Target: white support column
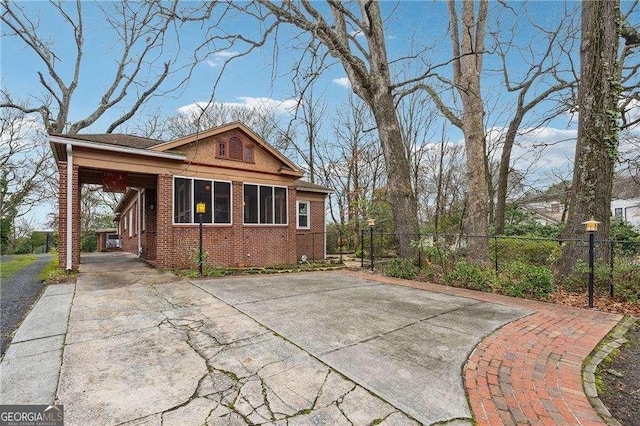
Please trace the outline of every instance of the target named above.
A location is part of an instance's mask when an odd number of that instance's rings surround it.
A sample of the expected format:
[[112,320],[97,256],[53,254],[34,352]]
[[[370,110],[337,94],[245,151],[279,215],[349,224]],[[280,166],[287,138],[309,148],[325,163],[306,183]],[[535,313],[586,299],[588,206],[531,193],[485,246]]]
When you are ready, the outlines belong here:
[[141,190],[137,188],[131,188],[136,191],[138,195],[137,197],[136,222],[137,243],[138,253],[139,258],[142,256],[141,235],[142,231],[141,226]]
[[67,212],[67,216],[66,255],[66,270],[70,271],[73,267],[73,192],[73,152],[71,144],[66,144],[67,160]]

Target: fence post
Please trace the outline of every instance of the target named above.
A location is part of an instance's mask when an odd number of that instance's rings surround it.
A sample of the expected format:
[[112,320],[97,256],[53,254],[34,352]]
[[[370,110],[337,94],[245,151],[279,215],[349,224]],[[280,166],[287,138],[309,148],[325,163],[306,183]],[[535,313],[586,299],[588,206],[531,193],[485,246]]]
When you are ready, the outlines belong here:
[[499,271],[498,254],[498,239],[497,235],[494,235],[494,246],[495,266],[495,271],[497,277]]
[[421,256],[421,236],[419,232],[418,237],[418,242],[417,246],[418,256],[418,265],[419,269],[422,269]]
[[615,241],[613,240],[611,241],[610,260],[609,282],[609,293],[611,297],[614,297],[614,263],[615,245]]
[[370,269],[372,273],[374,270],[374,256],[373,252],[374,248],[374,239],[373,241],[374,235],[373,230],[373,226],[370,226]]
[[[343,252],[342,248],[343,240],[342,231],[343,230],[339,229],[339,248],[340,254],[339,252],[340,258],[339,257],[341,265],[343,262]],[[325,237],[326,239],[326,236]]]
[[595,231],[589,231],[589,270],[588,293],[588,304],[589,308],[593,308],[594,304],[594,237]]
[[361,229],[361,268],[364,268],[364,229]]

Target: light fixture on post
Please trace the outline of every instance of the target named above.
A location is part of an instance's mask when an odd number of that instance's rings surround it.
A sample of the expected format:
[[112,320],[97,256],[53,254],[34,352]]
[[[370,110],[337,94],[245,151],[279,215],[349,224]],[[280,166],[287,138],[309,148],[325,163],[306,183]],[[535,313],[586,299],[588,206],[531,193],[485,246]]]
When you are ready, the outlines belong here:
[[592,219],[582,223],[585,225],[586,230],[589,234],[589,271],[588,294],[588,304],[589,308],[593,308],[594,304],[594,256],[595,234],[597,230],[600,223],[592,218]]
[[374,247],[373,238],[373,232],[375,224],[375,219],[371,218],[370,217],[367,221],[367,225],[369,226],[370,230],[370,272],[374,272],[374,256],[373,251]]
[[199,217],[199,254],[198,258],[199,266],[199,276],[203,276],[203,216],[206,212],[206,204],[203,202],[198,202],[196,205],[196,212]]

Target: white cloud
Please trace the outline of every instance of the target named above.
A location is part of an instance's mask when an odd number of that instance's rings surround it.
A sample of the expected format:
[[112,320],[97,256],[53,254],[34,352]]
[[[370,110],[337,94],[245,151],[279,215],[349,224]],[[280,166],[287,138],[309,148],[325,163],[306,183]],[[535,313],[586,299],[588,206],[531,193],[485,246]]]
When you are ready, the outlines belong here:
[[205,62],[211,67],[216,67],[220,65],[225,61],[240,54],[236,51],[218,51],[220,52],[215,52],[210,56],[213,57]]
[[[237,102],[215,102],[216,105],[223,106],[227,106],[232,108],[263,109],[268,111],[272,111],[278,114],[290,114],[294,111],[298,104],[298,100],[292,99],[278,100],[265,97],[253,97],[244,96],[240,97],[237,97]],[[196,102],[178,108],[178,112],[182,114],[187,115],[200,112],[210,104],[207,102]]]
[[348,78],[349,77],[344,77],[340,78],[336,78],[332,80],[333,83],[339,86],[346,88],[351,88],[351,84]]
[[351,31],[350,34],[353,37],[360,38],[365,36],[362,30],[353,30],[355,31]]

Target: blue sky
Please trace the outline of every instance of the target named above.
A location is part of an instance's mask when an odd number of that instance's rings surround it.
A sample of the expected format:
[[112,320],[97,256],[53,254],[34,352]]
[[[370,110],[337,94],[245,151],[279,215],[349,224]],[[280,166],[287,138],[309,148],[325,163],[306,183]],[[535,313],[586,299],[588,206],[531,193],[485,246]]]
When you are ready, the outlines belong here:
[[[290,99],[293,93],[290,72],[297,59],[297,51],[291,47],[298,31],[289,27],[280,31],[277,68],[273,71],[273,45],[269,45],[231,63],[227,68],[217,87],[214,99],[218,102],[254,104],[257,99],[280,102]],[[380,4],[387,23],[386,35],[389,58],[393,60],[425,46],[428,50],[419,60],[431,65],[447,61],[451,55],[446,6],[443,1],[403,1],[398,3],[386,1]],[[72,119],[78,119],[94,108],[106,86],[120,49],[120,45],[106,26],[102,13],[93,3],[83,2],[85,17],[85,53],[81,79],[72,107]],[[2,87],[21,99],[41,95],[37,72],[43,70],[41,61],[16,38],[3,37],[0,41]],[[188,83],[182,90],[150,101],[147,110],[159,108],[166,114],[173,114],[181,108],[196,102],[206,102],[210,99],[212,86],[225,58],[242,50],[240,45],[211,55],[194,69]],[[39,16],[41,33],[51,42],[60,60],[58,64],[64,75],[69,76],[75,52],[71,32],[56,19],[46,2],[22,2],[20,6],[28,8],[30,16]],[[496,55],[485,55],[486,77],[483,81],[483,90],[489,103],[487,124],[488,128],[504,126],[507,115],[501,111],[513,101],[513,94],[506,94],[501,85],[501,74],[491,71],[499,67]],[[345,100],[350,90],[344,83],[346,75],[337,63],[318,79],[314,91],[325,94],[328,113],[325,120],[326,131],[330,131],[332,118],[336,107]],[[525,154],[532,144],[569,139],[575,135],[576,123],[567,116],[562,116],[548,123],[546,128],[530,136],[526,146],[515,155]],[[530,18],[543,28],[552,29],[565,10],[574,8],[576,2],[535,1],[528,4]],[[496,2],[491,2],[487,45],[490,45],[490,31],[498,28],[506,33],[514,26],[514,12],[524,5],[520,2],[509,3],[513,10],[503,8]],[[180,29],[180,60],[187,58],[202,39],[207,26],[192,24]],[[568,140],[551,147],[544,156],[542,165],[560,167],[573,159],[573,142]],[[531,47],[534,51],[544,44],[539,33],[532,26],[523,24],[514,33],[514,46]],[[261,29],[256,23],[245,18],[233,17],[222,22],[226,30],[250,36],[258,33]],[[87,133],[103,133],[110,120],[118,114],[112,112],[82,132]],[[510,59],[509,65],[515,75],[524,73],[525,58],[514,54]],[[461,132],[449,125],[448,137],[452,141],[462,141]],[[177,52],[178,46],[174,40],[164,45],[165,52]],[[443,67],[443,74],[450,74],[450,67]],[[434,134],[439,134],[441,126],[437,125]],[[182,74],[167,83],[175,83]],[[315,2],[318,9],[323,7],[321,3]]]

